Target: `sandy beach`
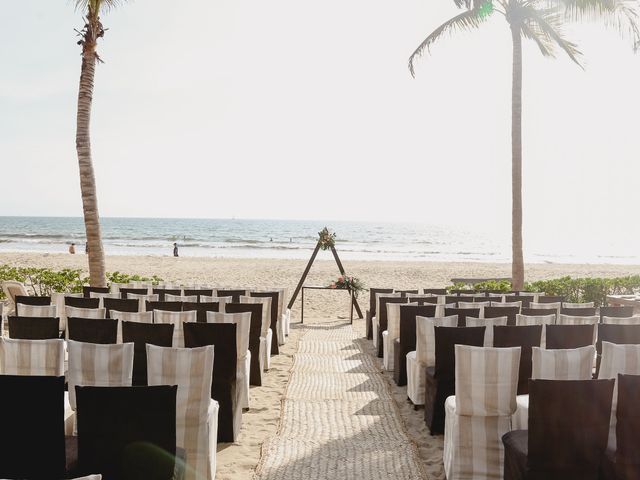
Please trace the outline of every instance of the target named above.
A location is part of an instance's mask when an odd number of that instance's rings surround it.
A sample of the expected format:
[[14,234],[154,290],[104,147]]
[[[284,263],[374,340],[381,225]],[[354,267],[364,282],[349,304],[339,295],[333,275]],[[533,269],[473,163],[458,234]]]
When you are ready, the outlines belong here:
[[[306,264],[300,260],[228,259],[146,256],[109,256],[107,260],[107,271],[146,275],[157,275],[168,281],[226,286],[286,287],[291,294]],[[237,444],[221,444],[218,453],[218,480],[238,480],[251,478],[260,458],[262,444],[276,434],[280,420],[281,401],[288,382],[293,360],[304,326],[294,324],[291,334],[280,355],[273,358],[271,370],[267,373],[263,387],[251,387],[252,409],[243,417],[243,427]],[[357,261],[344,263],[347,272],[362,279],[366,286],[405,288],[436,287],[447,285],[452,277],[501,277],[509,275],[510,264]],[[407,402],[405,387],[396,387],[389,373],[383,373],[390,392],[396,403],[408,437],[415,444],[422,467],[430,479],[444,479],[442,463],[442,437],[429,434],[423,419],[423,410],[416,410]],[[527,281],[568,275],[575,276],[619,276],[640,273],[640,266],[536,264],[527,266]],[[305,319],[310,323],[348,318],[348,296],[341,292],[315,291],[308,296],[305,303]],[[74,255],[23,253],[1,253],[0,263],[19,266],[86,269],[85,255]],[[326,285],[339,275],[333,259],[316,260],[307,280],[307,284]],[[292,311],[295,322],[299,318],[300,304],[299,298]],[[364,293],[359,301],[363,311],[367,308],[368,294]],[[355,320],[354,329],[364,332],[363,320]],[[370,345],[364,349],[372,355]]]

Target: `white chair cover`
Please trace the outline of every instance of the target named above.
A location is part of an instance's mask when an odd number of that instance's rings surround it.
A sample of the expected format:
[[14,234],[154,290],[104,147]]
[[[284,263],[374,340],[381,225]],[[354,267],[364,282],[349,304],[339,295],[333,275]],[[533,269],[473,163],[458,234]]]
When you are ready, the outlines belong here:
[[211,480],[215,477],[216,463],[218,404],[211,396],[214,355],[214,346],[194,348],[167,348],[147,344],[148,385],[178,385],[176,404],[176,439],[177,447],[186,450],[186,480]]
[[504,454],[502,436],[511,430],[511,417],[516,409],[516,399],[520,354],[520,347],[510,348],[487,348],[455,345],[456,364],[455,371],[456,395],[448,398],[445,403],[445,431],[443,459],[446,477],[450,479],[481,479],[502,478],[503,472]]
[[127,293],[127,299],[136,299],[139,301],[138,312],[146,312],[146,301],[152,302],[156,302],[160,299],[158,294],[141,294]]
[[595,306],[594,302],[574,303],[567,302],[563,302],[563,308],[592,308]]
[[64,360],[65,354],[64,341],[61,339],[31,340],[0,338],[0,373],[7,375],[63,376],[64,376]]
[[635,315],[630,317],[615,317],[603,316],[602,323],[607,324],[630,325],[640,325],[640,315]]
[[470,327],[474,327],[485,326],[484,347],[493,347],[493,326],[506,326],[508,321],[508,317],[502,316],[503,317],[485,318],[480,318],[466,317],[466,326]]
[[159,310],[153,310],[154,323],[167,324],[174,324],[173,343],[174,348],[184,348],[184,337],[183,322],[197,322],[197,311],[172,312]]
[[272,337],[272,329],[270,328],[271,320],[271,304],[272,298],[268,297],[262,297],[240,296],[240,303],[262,304],[262,322],[260,344],[263,365],[265,371],[270,369],[270,364],[271,354],[270,356]]
[[164,299],[168,302],[189,302],[193,303],[198,302],[198,295],[175,295],[167,293],[165,293]]
[[394,361],[393,346],[394,342],[400,335],[400,309],[401,305],[410,305],[417,306],[418,303],[389,303],[386,305],[387,309],[387,319],[388,321],[387,330],[382,332],[383,348],[383,366],[386,370],[390,371],[394,370]]
[[376,293],[375,299],[376,305],[376,316],[372,317],[373,346],[378,349],[378,345],[379,323],[378,318],[380,306],[380,298],[397,298],[401,297],[401,293]]
[[18,304],[18,310],[19,316],[26,317],[57,317],[57,305],[48,305],[44,306],[32,305]]

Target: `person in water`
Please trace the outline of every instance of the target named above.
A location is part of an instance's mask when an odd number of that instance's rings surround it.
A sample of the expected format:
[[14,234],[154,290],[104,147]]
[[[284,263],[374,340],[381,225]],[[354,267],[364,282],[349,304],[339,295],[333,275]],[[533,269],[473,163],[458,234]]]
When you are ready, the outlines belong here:
[[173,251],[173,255],[174,257],[178,257],[179,255],[177,243],[174,243],[173,246],[174,246]]
[[69,254],[74,254],[76,253],[75,248],[75,243],[72,243],[69,247],[68,252],[69,250]]

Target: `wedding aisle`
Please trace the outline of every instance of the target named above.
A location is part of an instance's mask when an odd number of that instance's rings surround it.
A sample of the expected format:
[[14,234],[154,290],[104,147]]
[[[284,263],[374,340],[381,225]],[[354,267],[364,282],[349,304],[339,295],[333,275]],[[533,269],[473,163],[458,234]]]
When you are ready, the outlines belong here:
[[416,480],[425,478],[420,468],[414,446],[407,437],[396,406],[378,366],[378,360],[364,352],[358,340],[363,336],[342,321],[338,322],[304,325],[305,330],[294,358],[291,376],[283,401],[280,426],[276,435],[265,443],[255,477],[260,480],[298,480],[304,478],[358,480],[379,479]]

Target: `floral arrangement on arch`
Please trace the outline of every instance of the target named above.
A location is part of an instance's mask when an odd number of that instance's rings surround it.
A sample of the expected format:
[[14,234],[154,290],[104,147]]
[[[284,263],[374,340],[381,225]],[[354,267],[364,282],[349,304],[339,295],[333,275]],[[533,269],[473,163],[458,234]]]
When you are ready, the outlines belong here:
[[353,291],[355,299],[357,298],[360,292],[364,291],[365,289],[363,282],[356,277],[351,276],[341,275],[338,279],[330,284],[328,288],[337,289],[345,289]]
[[335,245],[336,234],[329,231],[327,227],[324,227],[319,233],[318,231],[320,248],[323,250],[327,250],[334,247]]

